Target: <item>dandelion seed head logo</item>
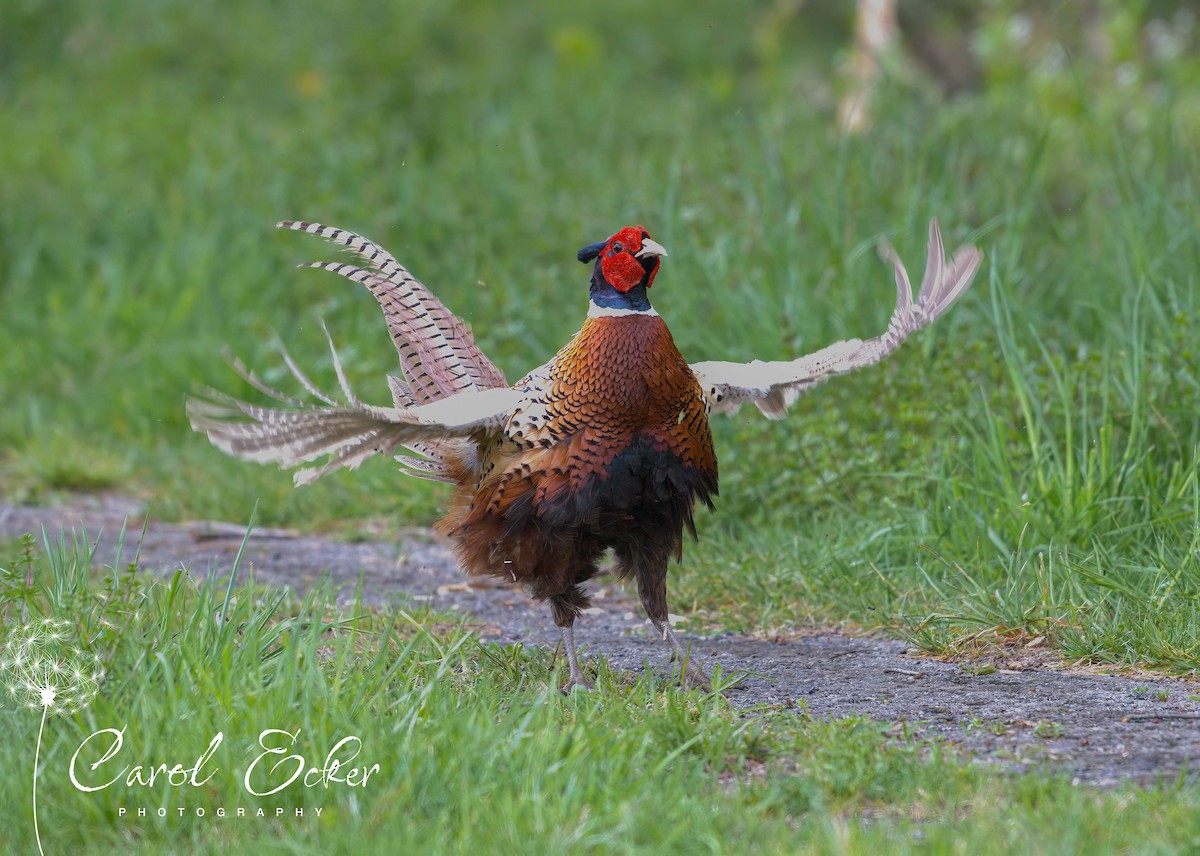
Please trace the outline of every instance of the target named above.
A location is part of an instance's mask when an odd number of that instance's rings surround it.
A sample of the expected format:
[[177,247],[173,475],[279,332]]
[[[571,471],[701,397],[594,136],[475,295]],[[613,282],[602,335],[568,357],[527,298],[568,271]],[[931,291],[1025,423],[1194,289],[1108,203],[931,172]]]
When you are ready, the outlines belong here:
[[71,624],[63,619],[46,618],[25,625],[15,630],[0,650],[0,685],[4,689],[3,698],[16,706],[42,711],[37,740],[33,771],[33,818],[35,835],[39,853],[43,853],[37,814],[37,778],[43,730],[49,714],[69,715],[85,708],[96,695],[105,673],[99,656],[85,651],[72,642]]
[[68,715],[85,708],[96,695],[105,674],[99,655],[85,651],[71,641],[72,635],[70,623],[62,619],[46,618],[18,628],[0,650],[0,683],[4,691],[4,698],[11,704],[36,710],[41,709],[48,714]]

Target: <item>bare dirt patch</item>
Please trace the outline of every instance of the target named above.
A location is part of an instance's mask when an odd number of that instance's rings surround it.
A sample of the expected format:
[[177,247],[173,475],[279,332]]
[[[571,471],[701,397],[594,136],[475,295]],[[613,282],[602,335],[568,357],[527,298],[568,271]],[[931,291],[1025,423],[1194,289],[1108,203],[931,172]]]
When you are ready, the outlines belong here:
[[[779,705],[821,717],[860,715],[907,726],[909,733],[934,735],[959,745],[982,762],[1016,769],[1047,764],[1069,772],[1083,782],[1105,786],[1129,780],[1147,785],[1194,769],[1200,756],[1200,684],[1179,680],[1118,677],[1047,668],[1050,658],[1031,652],[1019,668],[986,669],[909,654],[902,642],[821,632],[797,634],[785,641],[768,641],[727,634],[689,637],[693,653],[706,667],[719,661],[726,673],[749,673],[727,696],[737,706]],[[495,581],[463,577],[446,547],[418,529],[392,541],[344,543],[285,530],[260,529],[254,532],[243,559],[260,582],[302,590],[327,573],[349,600],[361,581],[366,601],[421,604],[468,613],[479,636],[493,643],[556,645],[559,637],[545,608],[532,603],[524,593]],[[576,628],[586,651],[604,655],[615,669],[668,668],[667,647],[653,634],[638,605],[609,578],[601,576],[593,587],[594,608]],[[64,507],[46,508],[0,505],[0,539],[79,526],[100,540],[99,561],[111,561],[122,524],[129,520],[126,560],[144,519],[145,509],[131,499],[82,498]],[[186,567],[195,576],[230,569],[245,530],[235,524],[208,522],[169,524],[151,521],[141,549],[140,565],[163,574]]]

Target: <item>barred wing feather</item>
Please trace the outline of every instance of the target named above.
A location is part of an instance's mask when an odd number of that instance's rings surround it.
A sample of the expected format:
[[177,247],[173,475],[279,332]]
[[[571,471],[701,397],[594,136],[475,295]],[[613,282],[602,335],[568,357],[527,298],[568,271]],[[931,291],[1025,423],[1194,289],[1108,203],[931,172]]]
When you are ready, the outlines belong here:
[[908,336],[935,320],[970,286],[982,258],[978,249],[972,246],[961,247],[947,264],[937,220],[932,220],[929,229],[929,245],[926,271],[915,303],[907,270],[886,241],[880,244],[880,255],[894,267],[897,289],[896,307],[885,334],[868,340],[853,339],[836,343],[807,356],[791,361],[737,363],[717,361],[702,362],[690,366],[702,386],[711,412],[733,413],[744,403],[754,403],[768,418],[781,418],[792,403],[810,388],[834,376],[877,363],[895,351]]
[[[377,454],[394,454],[399,447],[455,438],[477,438],[480,443],[502,429],[523,395],[507,387],[484,390],[470,390],[431,403],[407,408],[371,406],[357,401],[337,406],[312,406],[289,400],[290,408],[258,406],[212,391],[206,398],[190,398],[186,409],[193,429],[203,433],[222,451],[248,460],[290,467],[329,457],[323,465],[298,471],[295,476],[296,484],[306,484],[339,468],[355,469],[366,459]],[[436,463],[413,459],[418,465],[415,469],[440,476]]]

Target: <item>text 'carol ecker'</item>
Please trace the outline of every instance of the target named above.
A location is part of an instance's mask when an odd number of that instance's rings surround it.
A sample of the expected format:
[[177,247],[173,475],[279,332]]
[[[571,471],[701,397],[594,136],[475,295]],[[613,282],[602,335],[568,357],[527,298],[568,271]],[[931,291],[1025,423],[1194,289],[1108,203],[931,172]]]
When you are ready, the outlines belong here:
[[[364,787],[372,775],[380,770],[380,764],[350,766],[362,751],[361,739],[354,735],[343,737],[327,752],[322,766],[311,766],[304,755],[293,752],[300,733],[299,727],[293,733],[282,729],[267,728],[258,735],[258,751],[247,767],[242,779],[245,790],[255,796],[269,796],[297,783],[307,788],[322,786]],[[125,743],[126,726],[119,729],[111,728],[101,729],[86,737],[71,758],[69,774],[73,786],[84,792],[101,791],[123,781],[126,787],[150,787],[164,783],[172,787],[198,787],[210,783],[220,770],[210,761],[224,740],[223,732],[218,732],[190,767],[180,763],[141,763],[117,768],[119,754]],[[88,763],[87,755],[102,751],[98,760]]]

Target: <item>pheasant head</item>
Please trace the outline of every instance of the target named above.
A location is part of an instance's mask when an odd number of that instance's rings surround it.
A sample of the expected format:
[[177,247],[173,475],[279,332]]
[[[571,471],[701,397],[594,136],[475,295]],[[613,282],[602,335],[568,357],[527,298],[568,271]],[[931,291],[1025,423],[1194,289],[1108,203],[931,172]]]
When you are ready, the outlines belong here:
[[595,261],[591,283],[591,299],[598,307],[615,309],[647,310],[651,308],[645,291],[652,285],[666,251],[661,245],[651,239],[648,232],[640,226],[630,226],[622,229],[606,240],[583,247],[578,251],[577,258],[584,263]]

